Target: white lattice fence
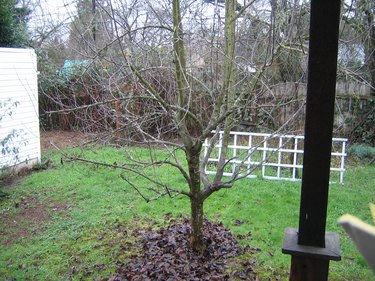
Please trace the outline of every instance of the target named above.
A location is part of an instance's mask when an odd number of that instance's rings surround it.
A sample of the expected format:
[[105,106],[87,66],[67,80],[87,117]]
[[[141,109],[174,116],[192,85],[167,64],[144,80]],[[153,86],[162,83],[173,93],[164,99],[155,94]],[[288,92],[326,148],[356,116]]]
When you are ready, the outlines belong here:
[[[303,150],[304,136],[275,134],[236,132],[230,132],[230,139],[228,159],[224,172],[224,176],[232,176],[236,173],[251,178],[259,176],[267,179],[296,181],[301,180],[303,163]],[[341,138],[333,138],[331,160],[331,182],[336,182],[343,183],[345,170],[346,145],[347,139]],[[216,144],[210,154],[205,169],[206,174],[215,174],[217,165],[222,147],[222,139],[223,133],[221,130]],[[204,154],[206,156],[209,150],[209,143],[207,139],[204,144],[205,149]]]

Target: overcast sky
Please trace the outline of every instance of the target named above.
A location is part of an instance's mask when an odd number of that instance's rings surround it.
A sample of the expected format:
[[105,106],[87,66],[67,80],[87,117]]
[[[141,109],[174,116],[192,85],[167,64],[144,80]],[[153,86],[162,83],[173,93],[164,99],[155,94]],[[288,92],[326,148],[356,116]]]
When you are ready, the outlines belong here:
[[40,6],[36,7],[31,17],[30,23],[30,27],[43,26],[43,23],[58,22],[64,21],[70,18],[75,12],[75,0],[40,0]]

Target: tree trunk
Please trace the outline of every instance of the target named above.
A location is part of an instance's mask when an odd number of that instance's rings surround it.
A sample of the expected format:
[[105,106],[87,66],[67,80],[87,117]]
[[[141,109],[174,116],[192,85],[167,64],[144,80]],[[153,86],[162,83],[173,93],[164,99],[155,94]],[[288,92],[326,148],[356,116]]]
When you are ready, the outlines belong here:
[[[224,77],[223,86],[221,98],[224,103],[221,109],[221,114],[233,107],[235,100],[236,71],[235,56],[235,33],[236,29],[235,12],[237,0],[227,0],[225,7],[225,47],[224,54],[225,52],[223,69]],[[224,133],[221,141],[222,145],[221,152],[219,156],[219,161],[217,165],[217,171],[214,179],[214,183],[217,184],[221,181],[227,161],[227,156],[231,127],[232,129],[234,118],[232,113],[231,115],[227,117],[224,123]]]
[[200,154],[202,146],[201,142],[197,142],[194,146],[186,148],[186,156],[188,165],[189,173],[190,203],[191,201],[191,240],[190,240],[192,249],[197,252],[202,253],[204,249],[203,232],[203,206],[204,198],[201,189],[200,166]]
[[371,95],[374,96],[375,96],[375,27],[374,24],[371,28],[371,39],[370,37],[371,47],[372,51],[369,58],[369,67],[371,82]]
[[186,113],[182,108],[191,108],[189,102],[186,96],[186,89],[190,88],[187,84],[186,75],[186,61],[181,14],[180,9],[180,0],[173,0],[172,4],[173,8],[173,40],[174,57],[175,61],[174,63],[176,74],[176,79],[178,90],[178,104],[181,109],[177,111],[178,134],[183,142],[189,171],[189,195],[191,203],[191,248],[195,251],[200,253],[204,251],[203,232],[203,197],[201,193],[200,164],[200,154],[202,147],[202,143],[199,141],[194,142],[192,137],[187,127],[187,118]]
[[365,31],[363,35],[364,35],[364,39],[363,43],[364,45],[365,59],[365,64],[367,68],[369,75],[371,88],[370,93],[373,96],[375,96],[375,50],[374,52],[375,44],[375,31],[374,18],[375,14],[373,8],[373,6],[365,1],[360,1],[357,9],[361,10],[363,14],[362,23],[362,29],[359,31]]
[[190,241],[192,249],[196,252],[201,253],[204,251],[203,228],[203,202],[201,198],[197,198],[191,197],[190,202],[191,200],[191,239]]
[[375,34],[374,15],[374,11],[371,11],[370,8],[365,10],[365,27],[367,28],[368,32],[368,36],[367,41],[365,44],[365,54],[366,56],[368,69],[370,76],[371,91],[370,92],[372,96],[375,96],[375,42]]

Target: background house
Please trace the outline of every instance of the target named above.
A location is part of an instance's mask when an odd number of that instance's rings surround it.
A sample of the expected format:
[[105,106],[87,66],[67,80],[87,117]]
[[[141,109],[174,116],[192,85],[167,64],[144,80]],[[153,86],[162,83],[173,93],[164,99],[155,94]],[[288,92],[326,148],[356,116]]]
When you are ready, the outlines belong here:
[[36,53],[31,49],[0,48],[0,169],[15,167],[19,168],[25,165],[30,166],[39,162],[41,157],[40,146],[39,118],[38,107],[37,66]]

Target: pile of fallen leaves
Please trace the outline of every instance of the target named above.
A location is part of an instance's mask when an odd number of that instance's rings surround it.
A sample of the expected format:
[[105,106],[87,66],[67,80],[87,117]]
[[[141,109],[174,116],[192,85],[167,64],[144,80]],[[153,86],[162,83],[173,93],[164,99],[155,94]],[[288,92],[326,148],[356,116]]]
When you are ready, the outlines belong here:
[[236,269],[228,271],[228,267],[239,267],[230,259],[243,253],[244,250],[238,245],[233,235],[221,223],[205,220],[204,225],[204,237],[206,248],[204,254],[198,254],[192,251],[189,246],[189,239],[191,230],[189,220],[185,218],[181,220],[174,220],[166,227],[162,227],[156,231],[152,230],[139,230],[135,233],[139,238],[142,245],[142,254],[134,257],[126,264],[118,268],[117,273],[108,280],[110,281],[135,280],[171,280],[175,281],[182,280],[232,280],[236,279],[245,280],[257,280],[256,275],[250,263],[242,264],[239,270]]

